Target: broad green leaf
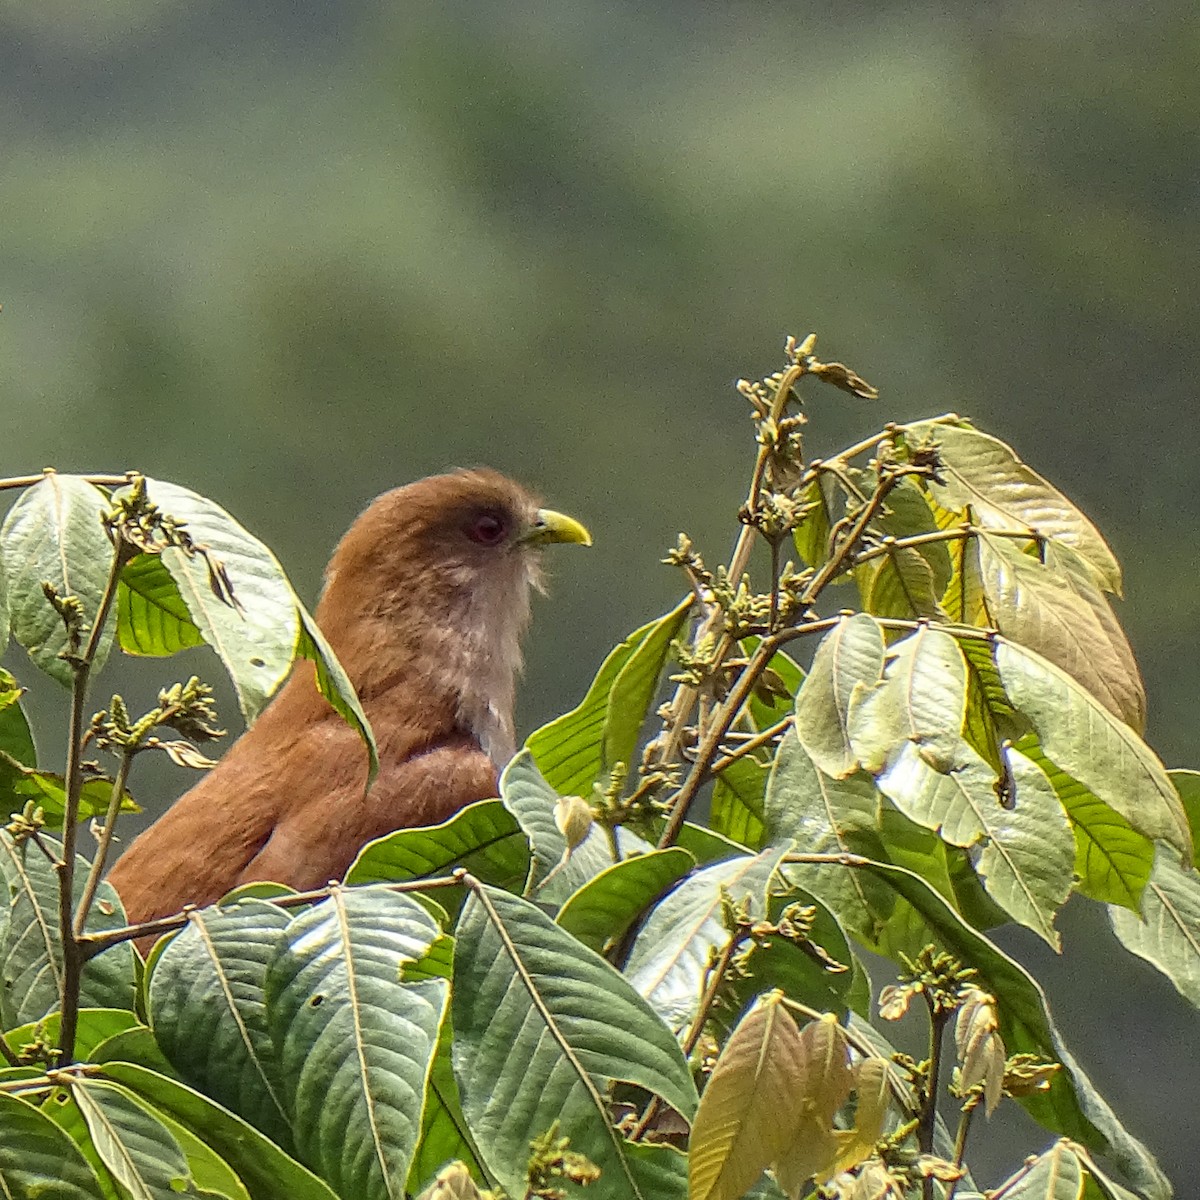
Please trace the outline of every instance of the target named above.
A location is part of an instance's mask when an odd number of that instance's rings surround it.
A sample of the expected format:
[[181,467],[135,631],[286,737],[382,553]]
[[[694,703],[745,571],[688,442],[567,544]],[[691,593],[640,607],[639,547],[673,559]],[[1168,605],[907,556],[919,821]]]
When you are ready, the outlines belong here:
[[[764,803],[765,835],[771,845],[794,843],[795,852],[814,854],[855,854],[870,857],[881,852],[878,824],[879,796],[872,780],[862,772],[839,781],[820,771],[791,731],[784,738],[775,760]],[[789,864],[786,875],[829,905],[842,926],[869,948],[876,949],[881,931],[897,904],[892,890],[861,870],[832,865]]]
[[97,1200],[102,1196],[100,1184],[93,1170],[70,1137],[35,1106],[15,1096],[0,1091],[0,1193],[12,1200]]
[[[979,539],[975,536],[965,536],[950,543],[952,566],[951,580],[941,598],[942,606],[950,622],[985,629],[990,627],[991,618],[986,607],[979,550]],[[955,521],[961,521],[961,516],[955,515]]]
[[893,887],[908,901],[924,923],[924,929],[912,931],[918,945],[931,942],[978,970],[978,986],[997,998],[1001,1035],[1009,1054],[1032,1053],[1061,1062],[1065,1068],[1053,1077],[1047,1090],[1023,1098],[1020,1103],[1047,1129],[1071,1138],[1106,1156],[1119,1166],[1130,1182],[1157,1200],[1167,1200],[1171,1191],[1149,1151],[1124,1129],[1065,1046],[1053,1024],[1040,986],[1021,966],[961,918],[935,889],[914,872],[874,862],[865,869]]
[[247,1123],[191,1088],[139,1065],[123,1062],[108,1062],[97,1069],[96,1075],[124,1086],[188,1128],[222,1157],[245,1184],[254,1200],[339,1200],[333,1191],[322,1181]]
[[[86,1008],[79,1010],[75,1042],[75,1058],[80,1061],[88,1061],[95,1047],[121,1032],[138,1026],[137,1017],[129,1010]],[[20,1054],[23,1047],[39,1039],[51,1046],[57,1046],[60,1023],[59,1013],[55,1012],[42,1020],[20,1026],[5,1033],[4,1040],[15,1054]]]
[[733,839],[742,845],[755,850],[761,847],[763,832],[763,798],[770,768],[767,764],[748,754],[732,762],[717,775],[711,799],[710,824],[715,831]]
[[1079,586],[1090,585],[1095,602],[1091,604],[1060,574],[1024,552],[1012,539],[980,535],[979,552],[985,599],[992,625],[1010,640],[1036,652],[1059,667],[1091,693],[1110,712],[1139,731],[1144,724],[1145,694],[1131,654],[1121,634],[1121,648],[1114,643],[1111,632],[1098,617],[1098,608],[1108,606],[1084,565],[1079,565]]
[[606,944],[619,937],[661,896],[693,868],[696,861],[692,855],[677,847],[664,850],[654,850],[614,864],[601,872],[568,898],[556,917],[556,923],[594,951],[602,952]]
[[402,983],[403,965],[420,960],[441,930],[412,899],[380,888],[340,889],[290,922],[268,967],[265,991],[267,1021],[277,1054],[286,1105],[299,1151],[336,1190],[373,1200],[402,1197],[421,1128],[421,1110],[448,989],[444,980]]
[[[24,690],[9,672],[0,667],[0,750],[26,767],[37,767],[36,749],[28,722],[20,702]],[[0,762],[0,787],[4,787],[18,774],[5,762]]]
[[[300,636],[300,618],[293,590],[274,554],[215,503],[183,487],[159,480],[146,480],[147,497],[165,513],[183,523],[198,549],[193,555],[171,546],[161,552],[161,562],[176,582],[190,618],[216,652],[229,673],[247,724],[254,720],[290,672]],[[223,573],[228,585],[215,581],[214,576]]]
[[922,625],[917,631],[892,645],[887,652],[883,681],[855,689],[846,726],[853,758],[876,775],[905,747],[917,748],[933,768],[943,773],[952,769],[968,751],[961,735],[967,700],[967,666],[955,638],[938,629]]
[[[749,706],[750,715],[756,730],[763,730],[794,714],[795,697],[805,677],[805,671],[785,651],[776,651],[767,667],[771,675],[766,677],[784,694],[776,694],[774,690],[761,686],[752,694]],[[761,641],[756,635],[741,639],[740,648],[747,659],[754,653]]]
[[[47,829],[61,830],[66,808],[66,784],[63,776],[48,771],[28,770],[17,775],[12,784],[12,790],[21,801],[32,800],[43,809]],[[113,782],[105,777],[85,778],[80,792],[79,803],[80,818],[103,816],[107,811],[112,794]],[[138,813],[142,810],[127,790],[123,795],[119,811],[123,813]]]
[[689,1200],[740,1200],[768,1166],[782,1158],[799,1134],[806,1096],[800,1065],[804,1057],[799,1030],[776,992],[763,997],[739,1023],[724,1046],[703,1093],[689,1141]]
[[1127,819],[1134,828],[1151,839],[1168,841],[1190,859],[1192,852],[1190,832],[1178,794],[1157,757],[1129,727],[1114,716],[1061,669],[1030,650],[998,637],[995,643],[996,660],[1006,691],[1016,708],[1029,719],[1048,758]]
[[198,1193],[206,1200],[214,1200],[218,1197],[225,1197],[229,1200],[253,1200],[248,1190],[229,1165],[210,1147],[203,1142],[189,1129],[169,1116],[156,1109],[154,1114],[180,1146]]
[[1127,820],[1046,757],[1034,734],[1030,733],[1013,743],[1013,748],[1034,762],[1050,782],[1068,817],[1075,839],[1075,872],[1078,890],[1085,896],[1103,902],[1119,904],[1136,912],[1154,861],[1154,843],[1144,835],[1134,830]]
[[204,643],[204,637],[192,619],[174,577],[157,554],[141,553],[125,564],[121,574],[117,600],[117,634],[120,648],[128,654],[146,656],[165,656]]
[[673,1035],[619,973],[525,900],[485,886],[473,892],[458,923],[453,995],[454,1065],[466,1118],[491,1171],[509,1194],[522,1195],[530,1141],[559,1122],[559,1134],[570,1138],[570,1146],[602,1168],[602,1194],[648,1200],[659,1195],[651,1176],[662,1157],[632,1148],[612,1126],[607,1093],[612,1080],[632,1083],[658,1095],[689,1120],[697,1103],[690,1072]]
[[1045,539],[1064,542],[1086,561],[1105,590],[1121,594],[1121,574],[1118,562],[1098,530],[1066,497],[1020,460],[1006,444],[964,424],[935,419],[904,426],[905,441],[910,445],[931,440],[938,444],[943,483],[930,482],[927,487],[938,504],[955,511],[970,507],[979,523],[990,528],[1025,528]]
[[265,901],[247,900],[191,912],[187,927],[170,941],[155,963],[148,989],[147,1008],[159,1047],[182,1079],[252,1123],[286,1150],[292,1145],[276,1053],[268,1029],[263,989],[269,963],[291,918],[287,911]]
[[999,1191],[1007,1200],[1082,1200],[1085,1190],[1085,1176],[1083,1167],[1074,1149],[1068,1141],[1061,1139],[1044,1152],[1026,1163],[1019,1172],[1003,1184]]
[[809,508],[800,524],[793,530],[793,540],[798,554],[807,566],[817,569],[825,562],[829,554],[829,537],[832,526],[838,518],[840,509],[838,483],[831,473],[822,472],[805,487],[798,500]]
[[176,1196],[199,1195],[185,1155],[177,1140],[155,1114],[128,1091],[116,1084],[92,1077],[70,1076],[62,1081],[76,1103],[87,1125],[91,1139],[105,1167],[135,1200],[172,1200]]
[[631,767],[638,735],[657,688],[672,641],[678,636],[692,603],[689,598],[663,617],[636,630],[609,654],[579,706],[536,731],[527,739],[526,746],[547,782],[560,794],[590,797],[592,787],[619,761]]
[[531,868],[528,842],[516,819],[499,799],[480,801],[468,806],[442,825],[401,830],[365,845],[350,868],[345,880],[349,884],[396,882],[448,874],[460,865],[482,880],[513,891],[523,886]]
[[[873,520],[873,525],[885,535],[899,539],[937,532],[945,528],[939,520],[939,515],[920,486],[911,478],[901,477],[888,493],[883,511]],[[948,586],[953,569],[948,541],[933,541],[911,549],[925,560],[931,572],[933,590],[939,598]]]
[[[676,845],[694,855],[698,864],[705,865],[752,853],[750,849],[735,840],[715,832],[706,826],[685,821],[680,830]],[[652,826],[660,837],[666,820],[654,822]]]
[[8,587],[4,568],[2,547],[0,550],[0,655],[6,651],[10,640],[10,616],[8,598]]
[[561,903],[589,880],[613,864],[614,858],[607,837],[599,825],[593,825],[583,842],[571,849],[555,818],[555,809],[559,796],[540,774],[530,751],[525,748],[513,758],[502,773],[499,788],[504,805],[513,814],[529,841],[532,855],[526,893],[536,896],[539,901],[552,904]]
[[944,618],[945,614],[940,604],[941,590],[937,588],[933,570],[926,558],[914,547],[892,546],[877,560],[864,564],[860,570],[866,573],[862,586],[864,609],[873,616],[898,619]]
[[115,1034],[94,1046],[88,1053],[88,1061],[92,1063],[128,1063],[137,1065],[180,1082],[178,1074],[165,1057],[150,1028],[139,1024]]
[[1109,906],[1109,917],[1115,933],[1125,947],[1158,968],[1193,1006],[1200,1007],[1200,877],[1193,866],[1182,867],[1170,848],[1159,847],[1152,872],[1142,895],[1140,916],[1122,907]]
[[296,609],[300,623],[295,655],[314,662],[317,688],[334,709],[362,738],[368,753],[368,789],[376,777],[379,767],[377,747],[372,729],[352,683],[321,630],[306,609],[296,601]]
[[711,949],[723,947],[730,935],[722,920],[724,897],[739,903],[748,897],[753,918],[765,917],[769,889],[787,845],[770,848],[755,856],[735,859],[698,870],[655,907],[635,940],[625,970],[630,983],[672,1029],[680,1030],[691,1022],[698,1007]]
[[486,1169],[476,1149],[463,1112],[452,1065],[453,1037],[450,1014],[448,1009],[443,1018],[428,1081],[418,1145],[410,1170],[408,1190],[414,1194],[431,1181],[438,1170],[451,1160],[458,1160],[468,1165],[475,1180],[487,1181]]
[[848,726],[852,701],[861,691],[875,685],[883,672],[884,642],[881,628],[870,616],[859,614],[839,621],[818,646],[808,674],[796,698],[796,731],[806,750],[820,769],[834,778],[845,778],[857,770],[857,759],[851,744]]
[[[1200,771],[1180,769],[1173,769],[1168,772],[1182,803],[1192,833],[1194,849],[1200,847]],[[1193,857],[1193,865],[1197,865],[1195,860],[1200,853],[1200,849]]]
[[[0,946],[0,1015],[8,1028],[38,1019],[58,1009],[62,978],[62,959],[58,912],[58,877],[53,867],[37,847],[28,842],[18,848],[6,833],[0,833],[0,871],[7,880],[11,901],[8,926]],[[120,943],[91,958],[84,968],[80,993],[81,1008],[134,1008],[134,953],[129,943]],[[86,925],[88,932],[102,932],[122,927],[126,923],[118,895],[108,882],[101,882]],[[75,901],[80,900],[88,867],[87,861],[77,856],[74,878]],[[61,853],[61,845],[50,837],[41,839],[54,854]]]
[[[114,559],[114,549],[102,527],[101,518],[110,506],[104,493],[81,477],[50,472],[43,480],[23,492],[0,527],[0,565],[5,576],[12,636],[27,650],[33,663],[66,687],[72,685],[73,669],[60,655],[69,648],[64,623],[43,592],[43,583],[50,583],[61,597],[76,596],[82,604],[87,636],[99,610]],[[111,647],[113,632],[111,616],[97,647],[93,670],[101,668]]]

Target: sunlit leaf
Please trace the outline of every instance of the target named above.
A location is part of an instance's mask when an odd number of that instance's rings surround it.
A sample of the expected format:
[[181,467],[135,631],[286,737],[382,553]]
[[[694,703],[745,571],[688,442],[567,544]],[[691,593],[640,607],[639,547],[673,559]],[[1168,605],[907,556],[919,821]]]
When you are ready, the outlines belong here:
[[943,483],[929,482],[928,487],[936,501],[945,508],[961,510],[970,507],[979,523],[990,528],[1026,528],[1040,537],[1064,542],[1086,561],[1106,590],[1121,594],[1121,572],[1115,556],[1093,524],[1060,492],[1020,460],[1008,445],[961,422],[930,420],[904,426],[905,440],[909,447],[924,440],[938,443]]
[[1008,1200],[1080,1200],[1084,1196],[1085,1176],[1078,1156],[1069,1142],[1063,1140],[1055,1143],[1045,1152],[1028,1162],[1013,1176],[1000,1187],[999,1192]]
[[874,685],[882,673],[884,657],[884,642],[880,626],[869,616],[859,614],[840,620],[818,645],[808,674],[797,696],[796,707],[796,731],[805,748],[819,768],[834,778],[845,778],[857,769],[858,762],[851,744],[848,726],[852,700],[859,692]]
[[[47,829],[61,830],[66,806],[66,784],[62,775],[46,771],[30,770],[16,775],[12,784],[12,791],[23,800],[33,800],[43,811]],[[101,816],[107,811],[111,799],[113,784],[111,780],[102,777],[86,778],[80,790],[79,813],[81,818]],[[128,791],[124,791],[119,809],[123,813],[138,813],[142,810]]]
[[174,577],[157,554],[140,553],[125,565],[121,574],[117,600],[117,631],[120,648],[130,655],[165,656],[204,643],[203,635],[192,619]]
[[[25,490],[10,510],[0,530],[0,565],[6,578],[7,601],[12,635],[28,652],[33,663],[66,687],[74,680],[71,666],[60,655],[69,648],[64,622],[44,595],[43,584],[50,583],[61,597],[76,596],[83,606],[85,640],[98,612],[113,562],[114,550],[102,526],[101,516],[110,506],[104,493],[81,477],[50,472],[40,482]],[[111,614],[92,661],[95,669],[103,665],[112,642],[114,619]]]
[[752,849],[758,849],[762,843],[763,825],[762,821],[763,799],[770,767],[752,755],[747,754],[725,767],[717,776],[713,789],[710,808],[710,821],[713,829]]
[[[31,768],[37,765],[36,750],[31,731],[20,701],[24,691],[10,673],[0,667],[0,749],[18,763]],[[0,787],[6,786],[9,781],[15,779],[20,773],[0,760]]]

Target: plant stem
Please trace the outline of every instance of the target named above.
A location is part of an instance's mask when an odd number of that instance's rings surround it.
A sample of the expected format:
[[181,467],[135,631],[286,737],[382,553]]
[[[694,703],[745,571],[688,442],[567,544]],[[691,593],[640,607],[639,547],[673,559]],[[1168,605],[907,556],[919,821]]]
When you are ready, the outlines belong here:
[[782,734],[794,723],[794,716],[789,716],[750,738],[722,757],[713,762],[709,770],[709,774],[715,776],[731,764],[769,743]]
[[[924,994],[929,1011],[930,1026],[929,1066],[925,1094],[918,1119],[918,1148],[921,1154],[931,1155],[933,1151],[937,1112],[937,1101],[942,1059],[942,1049],[945,1029],[952,1013],[948,1010],[942,1010],[925,991]],[[933,1177],[926,1177],[923,1183],[924,1200],[934,1200]]]
[[83,934],[88,916],[103,874],[132,763],[136,753],[135,749],[127,747],[120,760],[98,844],[97,851],[90,868],[80,900],[76,908],[73,925],[73,936],[77,939]]
[[[979,1096],[968,1099],[963,1108],[956,1133],[953,1162],[956,1167],[962,1167],[965,1154],[965,1147],[974,1115],[979,1106]],[[960,1180],[952,1181],[943,1200],[953,1200]]]

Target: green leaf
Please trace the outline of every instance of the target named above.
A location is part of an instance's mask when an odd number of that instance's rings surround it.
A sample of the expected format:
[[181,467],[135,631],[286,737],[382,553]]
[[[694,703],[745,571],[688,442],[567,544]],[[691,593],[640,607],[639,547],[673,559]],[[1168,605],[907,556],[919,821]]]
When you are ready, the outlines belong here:
[[147,1100],[191,1130],[225,1160],[248,1188],[254,1200],[339,1200],[334,1192],[323,1182],[247,1123],[187,1086],[139,1065],[122,1062],[109,1062],[98,1068],[95,1074],[120,1084]]
[[[879,794],[870,777],[861,772],[839,781],[820,771],[791,731],[783,739],[775,761],[764,804],[765,832],[770,844],[793,844],[796,852],[814,854],[855,854],[873,858],[883,853],[879,838]],[[789,864],[786,876],[828,904],[842,926],[868,948],[879,949],[879,938],[897,903],[893,891],[865,872],[834,865]]]
[[644,1172],[662,1158],[631,1147],[612,1126],[606,1092],[611,1081],[630,1082],[660,1096],[687,1119],[695,1112],[696,1096],[689,1069],[672,1034],[618,972],[525,900],[482,886],[472,892],[458,925],[453,994],[454,1060],[465,1115],[492,1172],[509,1194],[522,1195],[530,1142],[558,1121],[560,1136],[570,1137],[570,1147],[601,1167],[604,1195],[658,1199]]
[[402,1195],[421,1129],[421,1109],[448,989],[446,981],[401,982],[403,964],[418,961],[441,932],[433,920],[410,898],[380,888],[336,889],[329,899],[291,920],[269,965],[265,993],[269,1029],[275,1045],[296,1146],[336,1190],[375,1200]]
[[[125,1030],[138,1027],[137,1019],[131,1011],[122,1009],[85,1008],[78,1011],[78,1020],[75,1041],[75,1058],[80,1061],[87,1061],[96,1046]],[[56,1012],[41,1020],[29,1023],[10,1030],[2,1036],[14,1054],[19,1054],[23,1046],[33,1042],[40,1037],[50,1046],[57,1046],[60,1026],[60,1015]]]
[[555,820],[555,806],[559,796],[540,774],[530,751],[524,748],[505,768],[500,777],[500,793],[505,806],[515,817],[529,840],[533,856],[525,893],[536,894],[539,901],[552,904],[560,903],[594,877],[613,864],[614,858],[604,831],[595,824],[581,843],[570,850],[566,839]]
[[[178,548],[163,549],[160,560],[175,581],[190,618],[217,653],[233,682],[243,715],[249,725],[290,673],[300,634],[300,618],[293,590],[273,553],[216,504],[186,488],[160,480],[146,480],[147,497],[165,513],[186,524],[186,531],[202,551],[190,555]],[[213,571],[224,571],[233,596],[231,604],[220,585],[214,587]]]
[[846,778],[856,770],[858,763],[850,741],[849,720],[852,700],[863,690],[874,686],[882,674],[884,658],[884,641],[881,627],[866,614],[857,614],[839,621],[820,643],[796,701],[796,731],[806,750],[820,769],[834,778]]
[[536,731],[527,739],[526,746],[547,782],[561,795],[590,796],[592,787],[619,762],[631,765],[640,729],[657,689],[672,641],[677,637],[692,603],[690,598],[662,617],[636,630],[608,655],[579,706]]
[[655,907],[634,942],[625,971],[629,981],[671,1028],[678,1031],[691,1022],[698,1007],[711,950],[724,946],[730,935],[721,918],[726,897],[737,903],[748,897],[753,918],[766,916],[769,887],[789,846],[776,846],[754,856],[745,856],[698,870]]
[[[20,702],[24,690],[9,672],[0,667],[0,750],[23,765],[31,768],[37,765],[36,750],[28,722]],[[4,762],[0,762],[0,788],[19,774]]]
[[1200,1007],[1200,877],[1193,866],[1182,867],[1170,849],[1160,846],[1148,882],[1142,895],[1140,917],[1119,906],[1109,906],[1110,920],[1115,933],[1124,946],[1159,969],[1193,1006]]
[[1035,734],[1029,733],[1013,744],[1013,748],[1033,761],[1047,777],[1066,812],[1074,834],[1076,850],[1075,869],[1078,891],[1090,898],[1103,902],[1120,904],[1136,912],[1154,860],[1154,843],[1144,835],[1134,830],[1127,820],[1045,757]]
[[[12,785],[13,794],[24,799],[32,799],[42,808],[48,830],[61,830],[66,804],[66,786],[64,776],[46,771],[30,770],[17,775]],[[106,813],[112,794],[113,781],[103,777],[86,778],[80,791],[79,810],[81,818],[102,816]],[[142,811],[127,790],[123,795],[119,811],[123,813],[138,813]]]
[[945,618],[940,602],[942,591],[937,588],[934,573],[927,559],[914,547],[892,546],[875,562],[864,564],[861,569],[865,574],[863,593],[864,608],[873,616],[910,620],[921,618]]
[[1009,1054],[1031,1053],[1061,1062],[1065,1068],[1054,1076],[1047,1090],[1022,1099],[1021,1103],[1044,1127],[1075,1140],[1115,1161],[1134,1185],[1163,1200],[1171,1193],[1150,1152],[1122,1127],[1063,1044],[1049,1016],[1044,995],[1035,980],[985,936],[966,924],[935,889],[914,872],[875,862],[865,869],[890,885],[909,902],[924,923],[924,929],[913,929],[913,938],[934,944],[977,969],[979,987],[997,997],[1001,1034]]
[[125,564],[121,574],[117,598],[117,635],[120,648],[127,654],[145,656],[165,656],[205,643],[201,631],[192,620],[174,577],[157,554],[140,553]]
[[798,498],[809,510],[793,532],[793,540],[798,554],[807,566],[817,570],[827,560],[829,551],[828,544],[832,525],[839,517],[839,497],[837,480],[829,473],[823,472],[808,484]]
[[1194,848],[1198,851],[1193,855],[1193,865],[1198,865],[1196,860],[1200,853],[1200,771],[1180,769],[1173,769],[1168,772],[1182,803],[1192,834]]
[[292,1145],[277,1056],[269,1034],[263,989],[268,966],[291,918],[287,911],[265,901],[247,900],[192,912],[186,928],[169,942],[155,963],[148,989],[147,1008],[158,1046],[182,1079],[252,1123],[286,1150]]
[[[0,530],[0,565],[6,578],[7,597],[12,635],[28,652],[34,664],[68,688],[73,682],[73,669],[60,655],[69,648],[64,623],[43,592],[43,583],[52,583],[61,597],[76,596],[81,602],[86,625],[94,622],[104,595],[115,552],[102,526],[101,517],[110,507],[104,493],[81,477],[51,473],[24,492],[10,510]],[[98,671],[108,656],[113,634],[111,619],[98,644],[92,670]]]
[[928,489],[939,505],[959,512],[970,506],[978,523],[990,528],[1026,528],[1043,539],[1065,543],[1086,562],[1106,590],[1121,594],[1121,574],[1118,562],[1098,530],[1066,497],[1020,460],[1005,443],[964,424],[940,418],[904,426],[905,441],[910,447],[919,441],[937,442],[944,483],[929,482]]
[[[884,510],[874,518],[873,526],[883,534],[897,539],[937,532],[944,528],[924,491],[913,479],[901,477],[887,494]],[[948,541],[934,541],[910,548],[925,560],[931,572],[933,590],[939,598],[945,591],[952,576],[953,568]]]
[[1026,1162],[1019,1172],[1003,1184],[999,1191],[1008,1200],[1082,1200],[1084,1194],[1085,1176],[1083,1167],[1071,1144],[1065,1140],[1057,1142],[1040,1155]]
[[71,1138],[35,1106],[13,1095],[0,1092],[0,1193],[13,1200],[96,1200],[102,1195],[99,1180]]
[[[1145,693],[1130,651],[1103,597],[1086,567],[1080,563],[1074,586],[1064,575],[1025,553],[1010,539],[982,534],[979,538],[979,556],[985,599],[992,625],[1008,638],[1050,660],[1090,692],[1110,712],[1137,730],[1144,726]],[[1109,615],[1107,625],[1099,616],[1101,609]],[[1090,601],[1079,589],[1090,588]]]
[[[767,669],[774,674],[783,694],[775,694],[773,690],[764,696],[761,686],[752,695],[749,708],[754,728],[760,731],[772,726],[794,713],[795,697],[805,677],[805,671],[785,651],[778,651],[772,656]],[[748,658],[756,651],[762,639],[756,636],[750,636],[741,640],[740,645],[743,654]]]
[[296,601],[300,625],[295,655],[314,662],[317,688],[340,716],[359,733],[368,751],[369,764],[367,787],[373,783],[379,770],[378,753],[373,731],[352,683],[329,643],[311,615]]
[[177,1140],[155,1114],[125,1089],[111,1082],[91,1077],[69,1076],[62,1081],[77,1105],[87,1125],[91,1140],[107,1170],[135,1200],[172,1200],[176,1196],[199,1195],[186,1158]]
[[694,857],[682,849],[670,848],[641,854],[610,866],[570,896],[557,915],[556,923],[594,951],[602,952],[607,944],[620,937],[659,897],[688,873],[695,865]]
[[[39,849],[28,842],[18,848],[7,834],[0,832],[0,867],[12,896],[9,924],[0,943],[0,1013],[7,1028],[42,1018],[60,1006],[62,959],[58,912],[58,879],[55,870]],[[129,943],[120,943],[91,958],[84,968],[80,992],[81,1008],[134,1008],[135,974],[133,951]],[[125,925],[125,916],[116,892],[107,882],[101,882],[86,925],[88,932],[105,932]],[[80,900],[89,863],[77,855],[74,877],[75,903]],[[61,845],[51,838],[43,837],[42,842],[55,854],[61,853]]]
[[995,644],[996,661],[1006,690],[1016,708],[1030,720],[1048,757],[1129,821],[1133,828],[1150,838],[1166,840],[1190,859],[1192,852],[1190,832],[1178,794],[1157,757],[1130,728],[1114,716],[1063,671],[1034,652],[997,637]]
[[365,845],[346,875],[347,884],[397,882],[447,874],[460,865],[477,877],[508,890],[518,890],[528,877],[531,859],[528,842],[516,819],[499,799],[479,801],[468,806],[442,825],[401,830]]
[[182,1149],[191,1176],[199,1193],[207,1200],[215,1200],[219,1197],[225,1197],[229,1200],[251,1200],[250,1193],[228,1164],[210,1147],[203,1142],[188,1128],[160,1111],[155,1110],[155,1116],[163,1124]]
[[763,800],[770,767],[752,755],[744,755],[720,771],[714,784],[711,802],[710,822],[714,830],[752,849],[761,848],[763,833]]

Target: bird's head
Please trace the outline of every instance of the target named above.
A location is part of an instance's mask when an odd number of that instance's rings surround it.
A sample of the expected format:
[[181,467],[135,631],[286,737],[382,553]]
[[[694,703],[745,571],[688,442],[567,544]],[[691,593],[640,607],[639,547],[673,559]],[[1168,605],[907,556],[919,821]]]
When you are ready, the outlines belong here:
[[383,674],[406,667],[396,656],[420,659],[435,654],[452,672],[485,682],[487,691],[511,695],[512,678],[520,664],[519,639],[528,619],[530,587],[540,584],[540,549],[554,543],[590,544],[590,535],[578,521],[542,506],[532,493],[499,472],[477,468],[433,476],[383,494],[366,509],[343,538],[330,563],[317,617],[361,693],[386,682]]

